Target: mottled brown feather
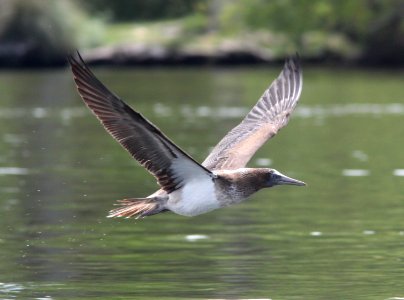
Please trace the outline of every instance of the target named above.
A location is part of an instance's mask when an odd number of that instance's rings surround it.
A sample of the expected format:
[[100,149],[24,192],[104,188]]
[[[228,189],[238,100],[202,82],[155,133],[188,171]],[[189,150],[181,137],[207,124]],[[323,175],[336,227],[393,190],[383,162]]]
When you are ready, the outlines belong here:
[[273,81],[269,88],[265,92],[256,104],[239,125],[232,129],[215,147],[202,164],[209,170],[239,169],[245,166],[254,154],[266,141],[272,137],[283,127],[287,124],[291,114],[295,107],[301,94],[302,86],[302,72],[300,66],[298,56],[286,60],[284,67],[277,79]]
[[156,177],[160,186],[168,193],[180,188],[184,185],[187,180],[191,179],[189,170],[182,171],[180,167],[173,169],[172,166],[174,160],[180,160],[191,162],[192,170],[199,175],[203,173],[209,176],[213,176],[213,174],[194,160],[165,136],[159,129],[146,119],[142,115],[131,108],[117,96],[106,88],[95,76],[84,62],[78,53],[79,61],[72,56],[68,58],[79,93],[86,104],[98,118],[109,133],[143,166]]

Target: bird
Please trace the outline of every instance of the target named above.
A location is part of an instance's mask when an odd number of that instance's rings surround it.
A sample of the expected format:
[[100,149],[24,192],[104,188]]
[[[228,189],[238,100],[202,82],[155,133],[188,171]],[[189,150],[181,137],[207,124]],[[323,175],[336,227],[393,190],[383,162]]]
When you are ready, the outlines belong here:
[[116,204],[118,207],[109,211],[108,217],[142,218],[169,211],[182,216],[192,217],[242,202],[261,189],[282,185],[305,186],[304,182],[287,176],[272,168],[251,168],[245,167],[256,151],[269,139],[276,135],[280,129],[287,124],[301,94],[303,81],[299,57],[297,53],[287,58],[280,74],[264,92],[255,105],[240,123],[226,134],[202,163],[199,163],[167,137],[164,133],[105,86],[93,73],[78,52],[67,57],[78,92],[86,105],[99,120],[110,135],[129,152],[131,156],[156,178],[160,188],[154,193],[146,197],[118,200]]

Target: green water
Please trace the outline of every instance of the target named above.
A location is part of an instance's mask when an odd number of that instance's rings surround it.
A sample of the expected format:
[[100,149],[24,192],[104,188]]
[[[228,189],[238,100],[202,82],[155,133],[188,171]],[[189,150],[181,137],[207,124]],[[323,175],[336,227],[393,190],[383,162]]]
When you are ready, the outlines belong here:
[[[116,199],[148,195],[156,189],[155,180],[109,137],[79,99],[68,70],[32,72],[0,72],[0,299],[177,299],[181,298],[230,299],[401,299],[404,295],[404,85],[402,71],[342,70],[305,68],[303,92],[299,106],[287,128],[262,148],[251,161],[251,166],[270,166],[308,183],[307,187],[279,187],[260,191],[245,203],[192,218],[166,213],[141,220],[104,218]],[[281,69],[274,68],[186,69],[95,69],[95,73],[117,93],[161,128],[170,137],[197,160],[202,161],[214,144],[241,119]]]

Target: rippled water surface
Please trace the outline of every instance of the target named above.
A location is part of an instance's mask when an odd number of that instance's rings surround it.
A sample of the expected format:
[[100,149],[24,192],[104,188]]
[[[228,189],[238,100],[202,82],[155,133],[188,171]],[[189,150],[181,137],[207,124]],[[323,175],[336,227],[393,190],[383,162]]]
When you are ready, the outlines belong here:
[[[287,128],[260,150],[251,161],[251,166],[269,166],[308,183],[307,188],[281,187],[261,191],[243,204],[192,218],[166,213],[141,220],[104,218],[116,199],[148,195],[156,189],[155,180],[109,137],[79,99],[68,70],[30,72],[0,71],[0,299],[7,299],[155,299],[159,298],[252,299],[404,299],[404,100],[403,71],[394,71],[313,69],[305,67],[304,86],[300,104]],[[241,119],[280,70],[280,66],[274,68],[184,69],[95,69],[95,73],[113,90],[160,127],[170,137],[197,160],[202,161],[214,144]]]

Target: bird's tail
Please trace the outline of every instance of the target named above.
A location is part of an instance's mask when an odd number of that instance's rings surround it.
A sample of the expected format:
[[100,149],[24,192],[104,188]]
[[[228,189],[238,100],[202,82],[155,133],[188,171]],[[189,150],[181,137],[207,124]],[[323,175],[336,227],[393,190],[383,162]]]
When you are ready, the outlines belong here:
[[154,197],[152,198],[135,198],[120,200],[117,201],[116,205],[119,205],[120,207],[110,210],[108,216],[106,216],[110,218],[115,217],[124,217],[128,218],[132,217],[139,218],[156,214],[161,212],[165,210],[159,198]]

